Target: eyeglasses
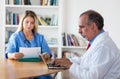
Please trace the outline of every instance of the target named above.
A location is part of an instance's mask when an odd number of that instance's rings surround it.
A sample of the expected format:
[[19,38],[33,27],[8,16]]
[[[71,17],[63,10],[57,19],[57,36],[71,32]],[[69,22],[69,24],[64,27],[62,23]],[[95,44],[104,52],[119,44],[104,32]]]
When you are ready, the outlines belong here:
[[85,28],[85,26],[80,25],[79,28]]

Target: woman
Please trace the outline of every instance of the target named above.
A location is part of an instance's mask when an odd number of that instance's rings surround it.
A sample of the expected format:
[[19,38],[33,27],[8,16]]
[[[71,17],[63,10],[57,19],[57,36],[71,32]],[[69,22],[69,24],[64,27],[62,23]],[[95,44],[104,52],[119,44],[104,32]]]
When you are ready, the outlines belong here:
[[[38,24],[37,15],[32,11],[29,10],[25,11],[25,12],[19,24],[19,26],[16,32],[12,34],[9,40],[8,45],[6,51],[6,58],[13,59],[18,59],[23,57],[24,56],[22,52],[19,52],[19,48],[22,47],[30,48],[33,47],[39,47],[41,48],[41,52],[44,58],[49,59],[47,58],[51,58],[52,55],[47,43],[46,44],[46,39],[45,41],[44,36],[38,33]],[[49,75],[45,76],[41,76],[36,78],[43,79],[51,79],[51,76]]]

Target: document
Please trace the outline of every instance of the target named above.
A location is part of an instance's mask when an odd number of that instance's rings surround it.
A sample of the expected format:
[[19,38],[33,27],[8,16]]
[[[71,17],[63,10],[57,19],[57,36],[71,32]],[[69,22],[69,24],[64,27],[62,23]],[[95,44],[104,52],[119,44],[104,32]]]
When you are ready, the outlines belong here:
[[41,53],[41,48],[39,47],[34,47],[30,48],[21,47],[19,48],[19,52],[20,52],[24,54],[24,57],[22,58],[38,58]]

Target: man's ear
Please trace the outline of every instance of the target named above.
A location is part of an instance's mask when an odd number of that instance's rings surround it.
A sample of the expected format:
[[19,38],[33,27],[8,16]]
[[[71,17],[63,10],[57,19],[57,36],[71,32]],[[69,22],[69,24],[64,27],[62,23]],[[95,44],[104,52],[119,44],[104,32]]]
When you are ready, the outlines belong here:
[[95,23],[93,21],[91,29],[94,31],[92,32],[96,32],[98,28],[97,27]]

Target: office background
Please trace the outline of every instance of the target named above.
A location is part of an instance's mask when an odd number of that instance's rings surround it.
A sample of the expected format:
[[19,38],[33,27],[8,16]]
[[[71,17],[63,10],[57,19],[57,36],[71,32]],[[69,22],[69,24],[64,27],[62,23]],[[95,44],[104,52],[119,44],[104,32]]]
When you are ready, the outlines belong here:
[[[102,14],[103,18],[104,16],[105,23],[104,21],[105,25],[104,23],[105,27],[105,30],[109,32],[110,35],[120,49],[120,43],[119,36],[120,30],[119,32],[120,26],[119,28],[120,24],[119,25],[120,21],[120,19],[119,21],[120,15],[120,8],[119,10],[120,4],[119,6],[120,2],[119,0],[91,0],[93,1],[89,0],[62,0],[62,20],[63,32],[68,31],[66,32],[71,33],[79,35],[78,32],[78,23],[79,15],[83,12],[89,9],[92,9],[97,11]],[[0,48],[1,56],[4,57],[4,53],[1,53],[5,50],[3,49],[5,40],[4,35],[6,34],[4,34],[5,29],[3,25],[5,24],[5,16],[2,15],[6,15],[2,12],[5,10],[4,5],[4,0],[0,0],[0,23],[1,21],[0,26]]]
[[[65,32],[65,31],[69,33],[73,33],[79,36],[81,36],[78,33],[78,23],[79,15],[83,12],[89,9],[92,9],[97,11],[102,14],[103,18],[104,16],[105,24],[105,30],[109,32],[110,35],[120,49],[120,42],[119,38],[120,39],[119,35],[120,31],[119,32],[120,26],[120,19],[119,21],[120,15],[120,8],[119,10],[120,5],[118,4],[120,4],[120,0],[62,0],[62,24],[63,28],[62,28],[63,30],[61,31]],[[5,24],[5,16],[2,15],[6,15],[2,12],[5,10],[4,3],[5,5],[4,0],[0,0],[0,58],[4,58],[4,52],[3,52],[4,50],[5,36],[4,37],[5,33],[5,29],[3,25]]]
[[98,11],[104,18],[104,24],[105,30],[109,32],[109,34],[115,42],[120,49],[120,36],[119,38],[120,30],[120,8],[119,10],[120,5],[118,4],[120,4],[120,0],[63,0],[63,18],[64,22],[63,20],[64,29],[68,31],[66,32],[78,34],[79,36],[78,31],[78,18],[81,13],[89,9],[92,9]]

